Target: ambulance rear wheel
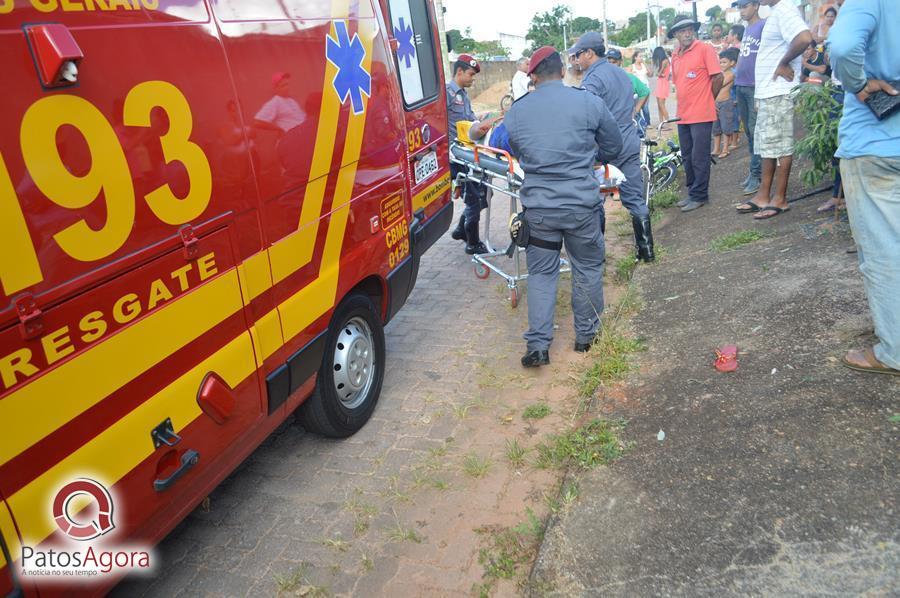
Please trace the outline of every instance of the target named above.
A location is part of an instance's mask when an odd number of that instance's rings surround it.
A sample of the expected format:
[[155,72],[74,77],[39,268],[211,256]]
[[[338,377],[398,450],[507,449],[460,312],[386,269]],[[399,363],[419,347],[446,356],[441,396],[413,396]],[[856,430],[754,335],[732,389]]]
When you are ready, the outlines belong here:
[[334,314],[326,336],[326,345],[314,392],[300,407],[297,418],[305,429],[330,437],[339,438],[347,437],[358,431],[368,421],[376,406],[383,385],[385,366],[385,344],[383,326],[376,307],[366,295],[354,294],[349,296],[339,305]]

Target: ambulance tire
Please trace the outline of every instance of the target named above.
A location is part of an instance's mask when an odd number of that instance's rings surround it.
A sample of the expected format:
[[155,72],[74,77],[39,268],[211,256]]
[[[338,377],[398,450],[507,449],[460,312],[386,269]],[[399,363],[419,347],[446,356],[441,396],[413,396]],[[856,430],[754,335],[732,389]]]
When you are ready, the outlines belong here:
[[326,345],[314,392],[300,407],[297,413],[298,421],[306,430],[334,438],[349,437],[363,427],[372,415],[381,392],[385,369],[385,343],[383,326],[374,303],[365,294],[352,294],[345,298],[334,312],[326,337]]

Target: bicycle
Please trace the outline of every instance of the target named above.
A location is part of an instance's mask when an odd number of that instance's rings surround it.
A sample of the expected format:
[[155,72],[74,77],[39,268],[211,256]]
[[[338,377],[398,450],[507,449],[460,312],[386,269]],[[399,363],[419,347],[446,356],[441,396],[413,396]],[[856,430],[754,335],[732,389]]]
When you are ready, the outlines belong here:
[[644,176],[644,188],[645,202],[649,206],[652,196],[673,182],[683,162],[680,147],[671,140],[667,142],[668,151],[653,151],[653,148],[658,146],[658,141],[661,135],[662,127],[667,124],[680,121],[680,118],[674,118],[661,122],[657,127],[657,133],[656,140],[651,140],[647,135],[641,141],[641,152],[640,156],[641,166]]
[[501,98],[500,103],[500,110],[504,113],[510,109],[514,101],[514,99],[512,87],[512,83],[510,83],[508,89],[508,93]]

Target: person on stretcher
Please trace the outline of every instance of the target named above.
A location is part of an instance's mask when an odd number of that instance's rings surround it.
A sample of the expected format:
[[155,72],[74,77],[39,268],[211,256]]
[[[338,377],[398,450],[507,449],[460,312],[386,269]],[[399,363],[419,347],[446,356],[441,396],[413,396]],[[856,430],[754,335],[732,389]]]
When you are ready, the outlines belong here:
[[[515,158],[509,143],[509,135],[504,123],[500,121],[488,130],[483,137],[477,138],[470,137],[472,122],[458,122],[458,140],[464,143],[477,144],[490,147],[506,153]],[[610,164],[599,164],[595,165],[595,175],[602,189],[607,190],[609,194],[615,192],[620,184],[625,182],[626,178],[621,170]],[[524,174],[516,159],[512,165],[519,184],[524,180]],[[505,161],[505,156],[498,151],[494,156]],[[502,171],[496,174],[504,174]]]

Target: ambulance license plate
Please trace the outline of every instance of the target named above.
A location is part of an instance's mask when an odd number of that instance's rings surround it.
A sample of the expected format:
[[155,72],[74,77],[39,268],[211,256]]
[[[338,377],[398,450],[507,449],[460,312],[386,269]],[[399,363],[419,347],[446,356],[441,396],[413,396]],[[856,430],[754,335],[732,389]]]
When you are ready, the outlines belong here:
[[432,151],[421,156],[419,160],[415,162],[415,181],[416,185],[427,179],[438,171],[438,161],[436,152]]

